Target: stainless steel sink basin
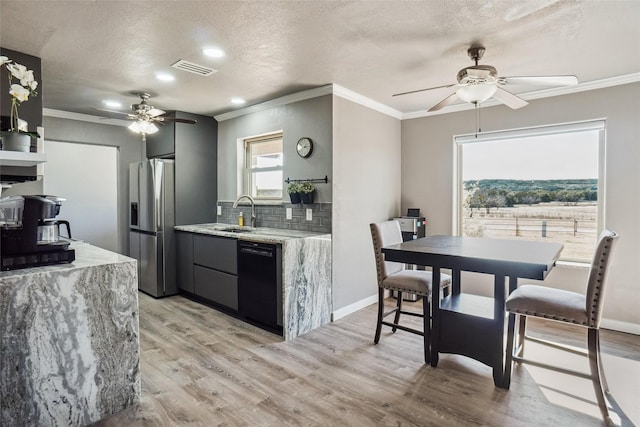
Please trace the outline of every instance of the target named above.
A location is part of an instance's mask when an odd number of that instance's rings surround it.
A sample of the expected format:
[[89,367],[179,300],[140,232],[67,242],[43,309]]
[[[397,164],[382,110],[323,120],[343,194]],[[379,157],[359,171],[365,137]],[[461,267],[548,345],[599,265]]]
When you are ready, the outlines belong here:
[[249,233],[254,231],[255,230],[251,228],[233,227],[226,227],[228,228],[223,228],[218,230],[224,232],[239,233]]

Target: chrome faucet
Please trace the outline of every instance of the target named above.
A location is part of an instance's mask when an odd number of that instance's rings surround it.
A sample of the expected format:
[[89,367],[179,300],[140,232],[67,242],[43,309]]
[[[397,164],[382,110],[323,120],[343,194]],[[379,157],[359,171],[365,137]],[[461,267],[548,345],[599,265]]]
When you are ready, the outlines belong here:
[[255,211],[255,204],[254,200],[251,196],[247,195],[242,195],[237,198],[233,205],[233,208],[237,208],[240,200],[244,198],[247,198],[251,203],[251,226],[255,228],[256,219],[257,219]]

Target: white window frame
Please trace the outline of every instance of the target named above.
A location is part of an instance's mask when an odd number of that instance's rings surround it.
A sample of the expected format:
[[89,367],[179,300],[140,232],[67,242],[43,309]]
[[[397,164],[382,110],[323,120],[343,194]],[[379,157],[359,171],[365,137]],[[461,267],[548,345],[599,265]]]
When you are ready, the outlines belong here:
[[597,230],[599,234],[604,229],[605,219],[605,187],[606,172],[605,168],[606,162],[606,121],[604,118],[591,120],[558,124],[554,124],[532,127],[459,135],[455,135],[453,139],[454,163],[453,196],[453,211],[452,233],[458,236],[462,235],[463,225],[463,203],[462,148],[465,143],[483,142],[557,134],[595,130],[599,131],[598,152],[598,177]]
[[[284,177],[284,163],[280,166],[256,168],[251,167],[250,145],[252,144],[280,140],[282,143],[282,155],[284,158],[284,147],[283,132],[281,131],[271,133],[247,138],[243,138],[243,148],[244,158],[243,167],[244,171],[243,182],[243,194],[252,195],[254,187],[253,176],[254,172],[261,172],[282,171]],[[282,195],[279,197],[265,197],[251,196],[256,200],[281,200],[284,196],[284,184],[282,184],[281,189]]]

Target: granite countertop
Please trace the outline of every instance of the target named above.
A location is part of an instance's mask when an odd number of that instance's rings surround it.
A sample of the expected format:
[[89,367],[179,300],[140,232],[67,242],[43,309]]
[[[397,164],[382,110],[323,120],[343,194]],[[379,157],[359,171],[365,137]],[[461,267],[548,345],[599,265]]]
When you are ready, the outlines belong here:
[[330,238],[330,234],[293,230],[262,227],[241,227],[233,224],[217,223],[207,223],[205,224],[200,224],[176,226],[175,230],[179,231],[211,235],[234,238],[241,240],[251,241],[265,243],[283,243],[287,241],[295,239],[316,238]]
[[127,262],[134,262],[135,259],[91,245],[85,242],[79,241],[75,241],[70,243],[70,248],[75,250],[75,260],[71,263],[44,266],[13,270],[5,271],[0,271],[0,279],[20,276],[24,276],[46,272],[65,273],[75,269],[79,269],[89,267]]

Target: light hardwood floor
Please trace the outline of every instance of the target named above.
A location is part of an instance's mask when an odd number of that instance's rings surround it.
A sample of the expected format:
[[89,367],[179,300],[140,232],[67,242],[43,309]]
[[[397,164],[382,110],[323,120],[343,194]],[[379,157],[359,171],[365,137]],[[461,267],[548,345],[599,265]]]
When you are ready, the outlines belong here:
[[[385,327],[379,345],[374,345],[376,306],[371,306],[288,342],[276,336],[179,296],[157,300],[140,293],[140,326],[142,393],[141,403],[97,424],[101,426],[172,426],[177,425],[212,426],[455,426],[466,425],[519,426],[579,426],[602,425],[590,381],[525,366],[514,367],[510,391],[494,387],[490,368],[464,356],[442,354],[437,369],[424,364],[421,337],[399,331],[393,334]],[[604,331],[602,337],[605,369],[614,397],[624,413],[618,424],[631,425],[640,423],[640,336]],[[583,329],[556,326],[553,322],[531,322],[531,329],[548,335],[569,334],[568,344],[582,343]],[[527,350],[527,356],[549,357],[575,367],[587,362],[560,359],[557,355],[541,351],[532,344]],[[421,310],[420,302],[406,305]]]

